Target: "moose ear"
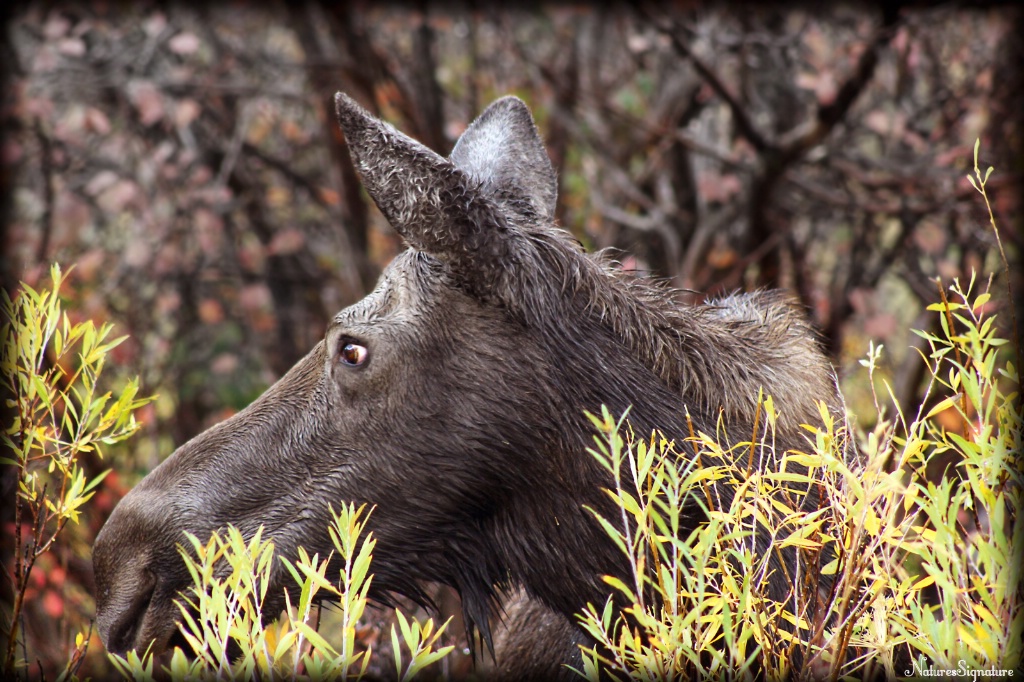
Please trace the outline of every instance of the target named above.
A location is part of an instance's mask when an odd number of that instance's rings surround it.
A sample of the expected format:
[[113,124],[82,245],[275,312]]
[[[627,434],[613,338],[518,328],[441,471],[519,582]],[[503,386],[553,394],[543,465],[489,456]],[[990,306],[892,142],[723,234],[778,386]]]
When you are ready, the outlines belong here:
[[499,203],[511,200],[514,207],[516,200],[529,202],[537,216],[553,219],[557,194],[557,178],[528,108],[523,101],[513,96],[506,96],[492,103],[463,133],[449,157],[453,163],[480,184],[482,190]]
[[490,199],[477,180],[466,171],[372,115],[340,91],[335,97],[337,116],[365,188],[390,223],[414,249],[429,253],[447,262],[460,284],[482,299],[504,298],[501,293],[507,286],[525,237],[519,228],[509,224],[499,204]]

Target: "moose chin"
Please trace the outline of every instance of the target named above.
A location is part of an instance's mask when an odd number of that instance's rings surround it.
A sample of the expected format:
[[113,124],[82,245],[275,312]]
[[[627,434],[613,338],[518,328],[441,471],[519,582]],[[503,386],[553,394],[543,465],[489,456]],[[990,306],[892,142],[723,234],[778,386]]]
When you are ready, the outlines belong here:
[[[278,553],[294,560],[300,545],[325,557],[331,549],[329,507],[343,501],[372,505],[369,525],[375,537],[373,597],[398,595],[425,602],[425,583],[447,584],[461,596],[466,624],[496,652],[495,676],[550,678],[569,674],[560,664],[578,659],[575,615],[588,603],[603,603],[610,591],[601,576],[629,576],[627,561],[584,506],[609,514],[611,475],[586,452],[594,433],[585,411],[626,412],[636,433],[659,431],[681,443],[693,429],[749,441],[761,389],[783,407],[773,448],[780,452],[805,445],[799,425],[821,423],[817,400],[840,410],[834,374],[800,308],[780,292],[756,292],[686,305],[665,285],[622,272],[605,254],[587,254],[570,234],[554,225],[557,179],[527,106],[512,96],[495,101],[468,127],[447,159],[404,135],[339,92],[336,115],[366,190],[408,246],[386,269],[373,293],[334,316],[322,341],[250,406],[179,447],[119,503],[94,543],[98,629],[112,652],[168,646],[180,615],[173,600],[192,583],[177,548],[187,532],[203,538],[231,523],[249,537],[262,525]],[[791,590],[781,566],[766,589],[782,600]],[[282,569],[268,593],[282,595],[264,611],[279,612],[288,575]],[[691,529],[703,520],[699,507],[686,511]],[[778,461],[769,453],[752,459],[767,467]],[[796,560],[780,553],[775,562]]]

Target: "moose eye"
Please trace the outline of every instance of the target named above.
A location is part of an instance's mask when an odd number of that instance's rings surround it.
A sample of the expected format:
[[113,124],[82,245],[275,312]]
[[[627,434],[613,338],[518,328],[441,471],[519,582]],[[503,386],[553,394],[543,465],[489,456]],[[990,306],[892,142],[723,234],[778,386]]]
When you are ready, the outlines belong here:
[[363,365],[368,358],[368,351],[366,347],[355,343],[345,343],[340,352],[340,359],[343,364],[352,367],[357,367]]

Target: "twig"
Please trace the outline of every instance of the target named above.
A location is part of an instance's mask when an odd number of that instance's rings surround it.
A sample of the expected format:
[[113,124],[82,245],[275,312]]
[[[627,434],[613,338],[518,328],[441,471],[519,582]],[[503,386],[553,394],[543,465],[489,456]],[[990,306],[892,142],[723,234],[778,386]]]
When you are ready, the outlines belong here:
[[262,163],[284,175],[288,180],[305,189],[309,194],[311,199],[319,205],[328,210],[333,210],[333,206],[324,199],[322,192],[323,188],[319,187],[311,180],[295,170],[292,164],[287,163],[265,152],[258,147],[248,142],[244,142],[241,147],[241,151],[255,158]]
[[980,139],[975,143],[974,154],[974,171],[977,181],[969,175],[967,177],[973,187],[982,195],[987,209],[991,226],[996,239],[1006,278],[1007,300],[1009,308],[1017,364],[1016,368],[1019,376],[1022,364],[1021,357],[1021,348],[1018,329],[1014,307],[1011,280],[1011,272],[1003,246],[1000,234],[986,190],[989,175],[992,171],[991,166],[983,176],[978,165],[978,152],[980,144]]
[[40,171],[42,176],[43,196],[43,210],[39,220],[42,230],[42,234],[36,254],[36,261],[41,263],[46,261],[53,229],[54,185],[53,181],[52,142],[44,130],[41,119],[37,116],[33,121],[33,130],[40,147]]
[[[937,277],[935,280],[939,293],[948,327],[948,332],[951,338],[955,335],[955,329],[950,307],[941,279]],[[968,414],[967,395],[965,390],[960,390],[960,396],[961,408],[963,420],[962,429],[962,436],[965,441],[969,441],[970,437],[968,419]],[[962,361],[959,344],[953,344],[953,348],[956,362],[959,367],[966,371],[967,368]]]
[[217,174],[214,185],[218,187],[223,187],[234,170],[238,160],[244,141],[250,118],[251,108],[243,104],[242,111],[237,118],[233,135]]
[[681,27],[673,20],[668,27],[651,14],[645,7],[641,6],[640,11],[662,34],[669,38],[677,52],[690,61],[697,72],[728,107],[734,119],[738,131],[760,154],[774,147],[756,127],[739,101],[713,69],[691,50],[689,46],[680,37]]
[[898,25],[897,15],[885,11],[882,25],[877,31],[860,57],[853,72],[840,87],[834,100],[829,104],[820,104],[813,119],[801,129],[796,129],[781,141],[780,148],[785,165],[801,156],[824,139],[838,122],[842,120],[872,78],[877,65],[881,48],[888,43],[893,36]]

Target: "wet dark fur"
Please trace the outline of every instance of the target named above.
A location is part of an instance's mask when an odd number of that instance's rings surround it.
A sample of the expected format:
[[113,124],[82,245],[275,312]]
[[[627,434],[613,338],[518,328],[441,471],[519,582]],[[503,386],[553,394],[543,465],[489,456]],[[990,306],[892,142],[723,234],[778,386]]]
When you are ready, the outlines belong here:
[[[509,603],[518,629],[499,636],[499,654],[525,661],[567,650],[524,637],[531,621],[551,621],[564,636],[569,618],[588,602],[603,602],[608,591],[600,576],[626,573],[625,561],[582,505],[606,508],[607,475],[586,452],[594,433],[583,413],[606,405],[617,415],[628,409],[637,433],[658,429],[680,442],[688,435],[687,412],[697,430],[714,433],[721,414],[732,442],[749,441],[758,390],[763,387],[782,409],[777,449],[805,448],[798,424],[819,421],[816,399],[838,405],[833,372],[799,311],[779,292],[744,294],[701,305],[680,305],[670,289],[617,271],[603,256],[587,256],[567,233],[554,227],[555,176],[525,105],[513,97],[497,101],[465,132],[449,159],[442,158],[378,120],[339,93],[337,115],[369,194],[411,247],[390,264],[373,294],[337,315],[322,342],[250,407],[179,448],[120,503],[94,546],[99,630],[109,650],[166,646],[178,614],[171,600],[189,581],[175,548],[185,530],[202,537],[230,522],[249,534],[262,524],[280,552],[293,558],[299,545],[327,554],[328,505],[347,499],[374,505],[374,594],[381,599],[394,592],[422,600],[420,585],[427,580],[453,586],[462,596],[467,623],[488,638],[500,590],[522,588],[528,597]],[[338,360],[346,342],[368,347],[369,363],[353,369]],[[556,660],[539,669],[558,669]],[[785,583],[771,589],[785,595]]]

